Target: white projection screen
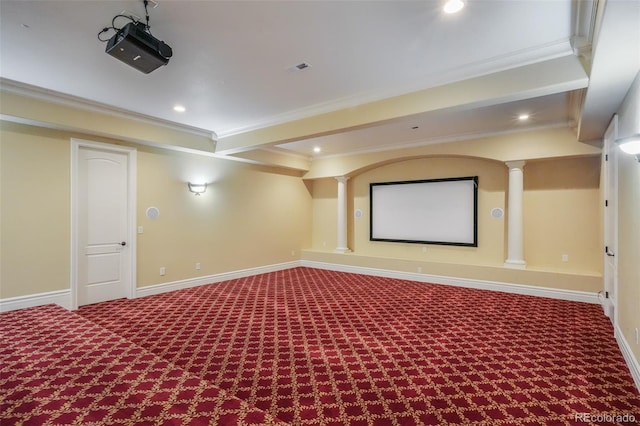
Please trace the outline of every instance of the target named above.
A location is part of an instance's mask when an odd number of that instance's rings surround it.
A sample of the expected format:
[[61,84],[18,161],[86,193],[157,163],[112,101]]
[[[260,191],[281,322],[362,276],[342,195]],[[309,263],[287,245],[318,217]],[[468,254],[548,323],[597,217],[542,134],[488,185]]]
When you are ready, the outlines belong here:
[[477,198],[478,176],[412,181],[375,183],[370,183],[370,240],[408,243],[433,244],[477,247]]

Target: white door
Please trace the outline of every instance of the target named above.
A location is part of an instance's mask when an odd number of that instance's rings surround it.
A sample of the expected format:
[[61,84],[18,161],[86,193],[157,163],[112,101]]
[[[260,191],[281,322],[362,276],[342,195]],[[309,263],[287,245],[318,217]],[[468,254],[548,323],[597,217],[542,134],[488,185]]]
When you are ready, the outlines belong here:
[[75,193],[75,285],[76,307],[89,304],[126,297],[132,297],[133,261],[132,251],[135,246],[131,240],[132,232],[130,169],[131,153],[107,146],[102,148],[95,145],[77,144],[75,148],[76,168],[74,175]]
[[614,117],[604,135],[604,158],[602,171],[604,174],[604,197],[605,199],[604,216],[604,301],[603,306],[605,313],[615,325],[617,323],[615,314],[617,301],[617,259],[616,255],[617,251],[618,230],[617,217],[618,212],[617,191],[618,184],[617,173],[617,168],[618,150],[615,141],[617,133],[617,116]]

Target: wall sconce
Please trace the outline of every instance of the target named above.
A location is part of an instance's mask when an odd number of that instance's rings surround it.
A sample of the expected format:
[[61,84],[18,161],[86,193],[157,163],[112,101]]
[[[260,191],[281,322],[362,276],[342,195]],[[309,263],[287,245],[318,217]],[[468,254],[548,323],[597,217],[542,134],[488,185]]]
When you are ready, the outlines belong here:
[[637,160],[640,162],[640,133],[628,137],[617,139],[616,142],[622,151],[628,154],[635,155]]
[[202,184],[194,184],[189,182],[188,185],[189,191],[193,193],[197,196],[198,196],[206,191],[207,185],[206,183]]

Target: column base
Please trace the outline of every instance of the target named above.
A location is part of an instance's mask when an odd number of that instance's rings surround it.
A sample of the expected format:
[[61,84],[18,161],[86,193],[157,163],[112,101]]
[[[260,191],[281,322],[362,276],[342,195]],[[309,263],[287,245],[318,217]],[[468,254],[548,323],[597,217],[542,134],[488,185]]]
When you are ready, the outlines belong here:
[[511,260],[507,259],[504,263],[504,267],[508,268],[517,269],[526,269],[526,262],[523,260]]
[[334,249],[334,252],[339,253],[348,253],[352,251],[350,249],[345,247],[346,248],[339,248],[341,247]]

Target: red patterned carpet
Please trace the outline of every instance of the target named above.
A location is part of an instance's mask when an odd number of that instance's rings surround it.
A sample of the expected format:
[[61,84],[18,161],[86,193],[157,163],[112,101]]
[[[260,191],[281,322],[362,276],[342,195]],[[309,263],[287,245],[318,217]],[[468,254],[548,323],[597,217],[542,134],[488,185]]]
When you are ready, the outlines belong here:
[[[205,382],[197,386],[219,388],[251,405],[279,419],[297,425],[437,425],[441,424],[530,425],[587,424],[576,421],[576,412],[605,417],[629,414],[640,420],[640,397],[613,337],[613,329],[599,306],[595,305],[303,268],[298,268],[133,300],[120,300],[83,307],[77,313],[120,337],[105,332],[116,344],[93,338],[90,343],[76,342],[91,354],[105,352],[105,358],[96,364],[69,364],[68,369],[88,368],[100,377],[131,364],[110,354],[109,347],[131,344],[155,355],[151,363],[165,362],[168,370]],[[18,370],[19,385],[33,394],[35,375],[57,375],[30,358],[29,351],[16,353],[13,338],[2,333],[2,359],[13,362],[8,371]],[[7,389],[15,386],[2,375],[3,417]],[[97,399],[96,392],[82,387],[75,396]],[[167,395],[163,410],[170,410],[174,396],[170,389],[162,388]],[[104,379],[104,398],[113,392]],[[45,389],[55,390],[53,379],[47,379]],[[56,351],[63,337],[46,351]],[[149,418],[147,424],[163,424],[159,421]],[[160,398],[149,394],[146,402]],[[190,398],[177,399],[186,406]],[[153,368],[157,375],[169,374]],[[42,330],[40,336],[55,330]],[[100,351],[90,348],[102,344]]]
[[634,413],[640,420],[640,398],[614,339],[612,327],[599,306],[564,301],[303,268],[272,273],[135,300],[120,300],[81,308],[80,314],[284,421],[308,425],[391,425],[479,423],[490,424],[562,424],[574,421],[575,413],[610,414]]
[[80,316],[53,305],[0,314],[0,425],[56,425],[87,424],[98,425],[167,424],[220,425],[277,424],[270,416],[203,380],[196,377]]

